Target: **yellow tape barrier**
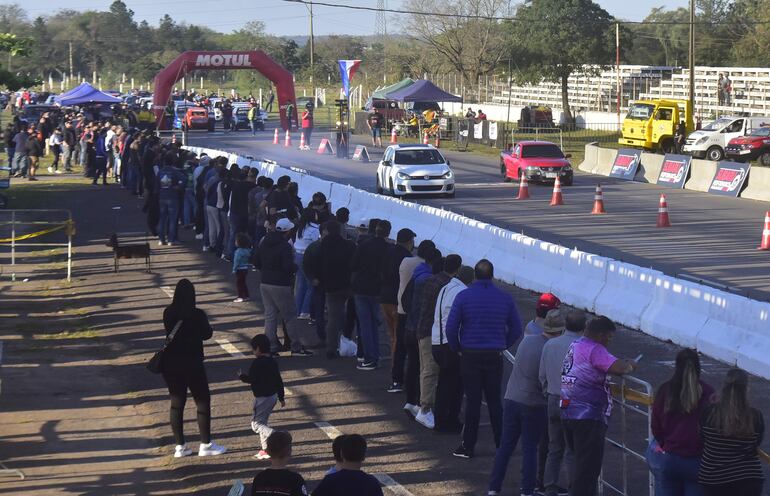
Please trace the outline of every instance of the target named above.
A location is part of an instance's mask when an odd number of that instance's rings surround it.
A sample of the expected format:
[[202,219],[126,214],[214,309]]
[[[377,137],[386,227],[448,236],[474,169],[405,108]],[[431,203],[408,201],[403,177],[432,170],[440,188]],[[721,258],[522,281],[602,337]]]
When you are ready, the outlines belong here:
[[0,243],[8,243],[17,242],[41,236],[64,229],[68,236],[74,236],[75,232],[75,225],[73,221],[69,220],[64,222],[64,224],[25,235],[17,236],[14,238],[8,238],[0,239]]

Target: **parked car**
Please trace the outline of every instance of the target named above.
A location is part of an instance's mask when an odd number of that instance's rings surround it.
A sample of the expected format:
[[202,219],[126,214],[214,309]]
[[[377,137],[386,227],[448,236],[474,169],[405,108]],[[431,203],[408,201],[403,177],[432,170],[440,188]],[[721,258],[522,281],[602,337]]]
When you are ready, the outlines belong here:
[[[243,129],[250,129],[250,126],[248,118],[249,107],[238,106],[234,108],[233,116],[234,120],[234,130]],[[265,131],[265,121],[267,118],[267,114],[264,110],[260,109],[258,115],[256,129],[261,131]]]
[[562,185],[570,186],[573,182],[573,170],[569,161],[570,154],[565,155],[556,144],[544,141],[520,141],[512,149],[502,152],[500,156],[500,171],[502,179],[506,182],[512,180],[520,180],[523,173],[528,181],[539,182],[553,182],[558,177]]
[[193,107],[188,107],[182,123],[182,130],[199,129],[205,129],[208,131],[214,131],[215,121],[213,113],[204,107],[197,106]]
[[721,117],[689,135],[683,148],[683,152],[691,155],[696,158],[704,158],[718,162],[724,158],[726,147],[733,139],[751,134],[753,130],[770,124],[770,118],[766,117]]
[[725,150],[726,156],[732,160],[740,162],[747,162],[755,160],[759,160],[760,164],[764,166],[770,166],[770,127],[758,127],[753,130],[750,135],[738,137],[731,139]]
[[443,156],[438,149],[431,145],[404,145],[390,145],[383,154],[383,158],[378,165],[376,175],[376,189],[379,194],[388,193],[394,196],[399,196],[425,194],[443,194],[451,198],[455,197],[455,178],[449,162]]

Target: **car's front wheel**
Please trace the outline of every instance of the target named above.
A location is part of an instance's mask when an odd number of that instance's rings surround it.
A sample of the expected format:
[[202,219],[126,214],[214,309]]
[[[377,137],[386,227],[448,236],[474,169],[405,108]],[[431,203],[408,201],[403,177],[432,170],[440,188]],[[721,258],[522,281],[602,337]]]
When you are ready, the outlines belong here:
[[713,161],[721,161],[724,157],[724,153],[722,149],[718,146],[712,146],[707,150],[706,155],[706,159]]
[[765,151],[767,152],[762,153],[759,158],[759,161],[761,165],[766,167],[770,167],[770,151]]
[[376,193],[379,194],[383,194],[383,188],[382,188],[380,180],[379,175],[376,178]]
[[500,174],[503,181],[504,182],[510,182],[511,180],[507,173],[507,168],[505,164],[504,160],[501,160],[500,165]]

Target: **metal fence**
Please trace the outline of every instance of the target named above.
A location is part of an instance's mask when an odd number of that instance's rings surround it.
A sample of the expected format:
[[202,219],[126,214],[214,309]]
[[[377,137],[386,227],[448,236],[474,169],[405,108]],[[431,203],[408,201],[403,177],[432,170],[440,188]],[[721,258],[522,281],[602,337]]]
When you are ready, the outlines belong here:
[[[9,275],[12,281],[16,280],[18,271],[22,269],[21,261],[28,259],[48,258],[49,266],[43,270],[56,270],[56,265],[62,257],[58,250],[66,249],[66,280],[71,281],[72,265],[72,239],[75,234],[75,226],[69,210],[38,209],[28,209],[26,210],[0,210],[0,246],[9,248],[8,262],[4,260],[3,266],[8,265],[10,271]],[[61,241],[53,241],[57,238]]]

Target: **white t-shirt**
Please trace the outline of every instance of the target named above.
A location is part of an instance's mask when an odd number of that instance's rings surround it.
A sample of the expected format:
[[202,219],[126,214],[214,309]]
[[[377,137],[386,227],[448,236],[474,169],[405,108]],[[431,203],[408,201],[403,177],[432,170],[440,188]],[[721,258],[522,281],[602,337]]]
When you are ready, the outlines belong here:
[[294,246],[297,254],[303,254],[309,245],[320,238],[320,227],[318,224],[308,223],[303,230],[302,235],[297,237]]
[[458,294],[468,288],[463,282],[456,278],[452,278],[439,292],[435,309],[432,330],[431,345],[447,344],[446,331],[446,325],[454,300]]

